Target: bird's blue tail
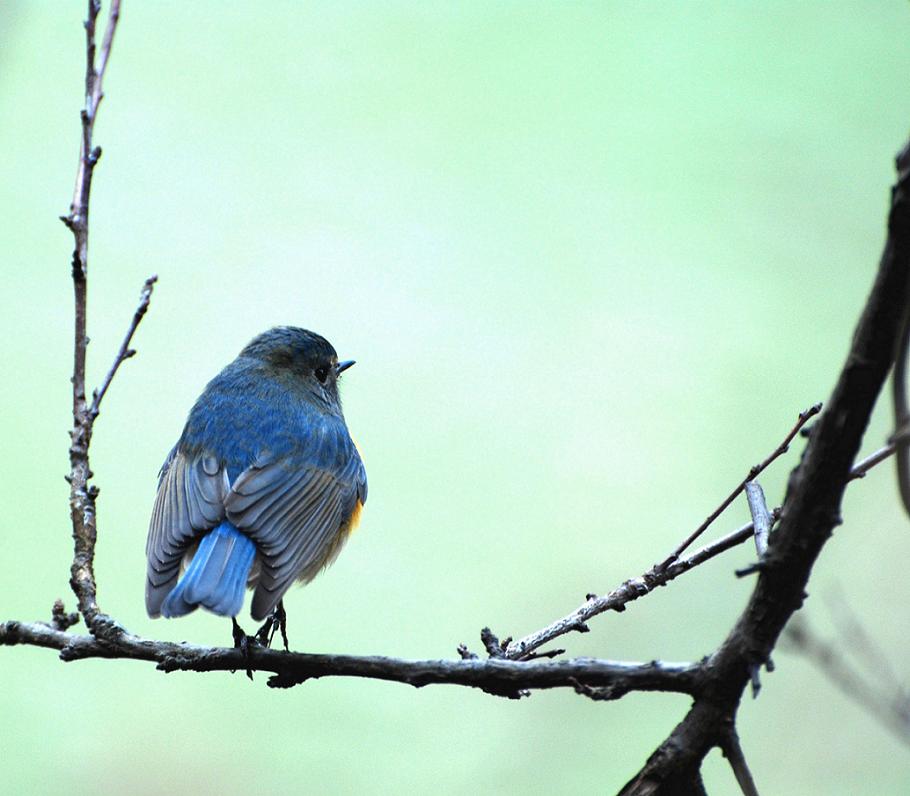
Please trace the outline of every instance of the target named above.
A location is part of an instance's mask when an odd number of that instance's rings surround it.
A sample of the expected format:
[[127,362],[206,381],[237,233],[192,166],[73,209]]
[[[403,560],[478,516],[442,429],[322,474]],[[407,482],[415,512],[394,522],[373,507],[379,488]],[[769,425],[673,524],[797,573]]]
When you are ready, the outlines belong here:
[[217,614],[224,616],[235,616],[241,611],[248,577],[257,550],[253,541],[226,520],[203,538],[184,575],[162,604],[160,613],[167,618],[182,616],[193,611],[200,605]]

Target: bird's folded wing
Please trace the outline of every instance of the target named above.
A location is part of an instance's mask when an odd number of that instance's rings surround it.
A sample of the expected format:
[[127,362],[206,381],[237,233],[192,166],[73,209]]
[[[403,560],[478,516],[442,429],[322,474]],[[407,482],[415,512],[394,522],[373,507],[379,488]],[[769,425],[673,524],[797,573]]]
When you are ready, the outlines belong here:
[[222,464],[214,457],[205,454],[191,459],[174,448],[162,469],[150,524],[146,550],[147,565],[146,604],[150,616],[157,616],[162,603],[179,576],[180,564],[188,546],[201,532],[216,527],[224,517],[224,502],[229,490],[228,476]]
[[227,518],[256,542],[261,567],[251,611],[256,620],[268,615],[295,579],[309,580],[334,558],[343,543],[346,528],[358,502],[366,499],[366,479],[362,463],[343,426],[336,431],[314,435],[308,448],[292,456],[275,460],[263,459],[241,473],[235,481],[225,503]]

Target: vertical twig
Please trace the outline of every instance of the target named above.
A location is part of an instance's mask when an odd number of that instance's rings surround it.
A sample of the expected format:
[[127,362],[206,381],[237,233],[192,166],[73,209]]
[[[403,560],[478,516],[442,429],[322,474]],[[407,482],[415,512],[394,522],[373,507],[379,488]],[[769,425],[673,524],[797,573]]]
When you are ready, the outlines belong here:
[[771,515],[768,509],[763,491],[758,481],[750,481],[745,486],[745,491],[753,523],[755,544],[759,560],[763,558],[767,550],[772,520]]
[[73,233],[75,243],[72,258],[72,274],[75,304],[73,388],[73,428],[71,432],[69,483],[71,487],[70,500],[74,542],[74,557],[71,573],[71,584],[87,626],[94,632],[98,620],[104,618],[97,605],[93,563],[96,536],[95,507],[97,487],[87,484],[92,476],[88,454],[94,418],[88,408],[86,397],[86,334],[88,223],[90,194],[94,168],[101,154],[100,147],[93,147],[92,140],[94,124],[103,94],[102,83],[120,13],[120,0],[112,0],[100,55],[96,63],[96,24],[100,9],[100,0],[88,0],[88,14],[85,23],[86,45],[85,99],[81,114],[81,145],[75,185],[69,214],[60,218]]

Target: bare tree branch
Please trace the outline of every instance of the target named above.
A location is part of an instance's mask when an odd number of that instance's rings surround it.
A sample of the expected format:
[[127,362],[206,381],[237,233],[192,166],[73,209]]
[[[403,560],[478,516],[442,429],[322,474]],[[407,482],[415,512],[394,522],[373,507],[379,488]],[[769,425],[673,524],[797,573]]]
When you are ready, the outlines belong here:
[[812,432],[800,466],[792,473],[780,523],[774,532],[750,602],[723,644],[705,663],[706,687],[686,716],[621,792],[629,794],[650,793],[675,793],[712,747],[721,744],[720,728],[733,721],[743,692],[760,666],[766,664],[784,626],[805,599],[805,590],[813,565],[840,518],[840,503],[851,474],[851,467],[876,400],[892,364],[907,309],[907,297],[910,290],[910,161],[898,158],[898,180],[893,189],[887,239],[875,283],[853,337],[851,348],[833,393]]
[[[69,481],[74,544],[71,584],[90,634],[77,636],[66,631],[79,620],[57,600],[49,623],[9,621],[0,624],[0,646],[31,645],[58,650],[62,660],[117,658],[154,662],[160,671],[270,671],[270,687],[290,687],[321,676],[370,677],[413,685],[450,684],[479,688],[492,694],[518,699],[531,689],[570,688],[594,700],[616,700],[632,690],[677,692],[694,698],[690,711],[621,792],[639,794],[704,793],[700,769],[705,754],[717,745],[728,757],[744,794],[757,793],[736,734],[735,718],[744,690],[749,683],[757,695],[760,666],[771,670],[770,654],[790,616],[800,607],[813,564],[840,517],[840,504],[845,486],[894,453],[908,457],[910,412],[895,399],[898,427],[891,443],[851,468],[876,397],[894,359],[897,339],[910,339],[908,301],[910,290],[910,154],[898,158],[899,180],[892,193],[888,238],[878,274],[834,393],[814,429],[800,465],[792,474],[783,507],[769,512],[755,478],[783,453],[810,418],[822,411],[820,403],[801,413],[786,437],[665,560],[601,597],[591,594],[577,610],[516,642],[498,639],[487,627],[480,634],[489,657],[483,660],[461,644],[458,661],[417,661],[373,656],[321,655],[281,652],[253,644],[243,649],[204,647],[145,639],[127,632],[99,609],[93,566],[97,531],[95,513],[96,486],[90,485],[89,446],[100,405],[123,361],[132,356],[131,341],[148,307],[156,277],[146,279],[135,314],[106,376],[88,404],[86,397],[86,317],[89,200],[94,169],[102,150],[93,146],[94,124],[103,94],[102,85],[120,13],[120,0],[113,0],[96,62],[96,27],[101,2],[89,0],[86,28],[85,104],[81,114],[80,158],[70,213],[62,219],[75,236],[72,263],[75,303],[73,402]],[[539,648],[566,633],[588,631],[587,620],[610,609],[615,611],[755,535],[760,560],[758,581],[749,603],[723,644],[709,657],[698,663],[620,662],[587,658],[539,662],[562,654],[563,650]],[[686,550],[745,489],[754,521],[684,557]],[[905,363],[909,343],[898,347]],[[904,363],[896,374],[904,384]]]
[[[892,381],[892,393],[895,429],[894,443],[896,447],[896,469],[899,491],[905,511],[910,515],[910,436],[907,432],[910,427],[910,405],[907,394],[907,370],[910,357],[910,301],[908,301],[903,318],[902,327],[896,346],[895,366]],[[897,157],[898,169],[910,170],[910,143]]]
[[74,636],[42,623],[23,623],[11,621],[0,624],[0,645],[30,644],[59,650],[61,659],[68,661],[90,658],[119,658],[154,662],[161,671],[230,671],[251,669],[274,673],[269,682],[270,687],[289,687],[311,679],[330,676],[363,677],[399,682],[419,687],[431,684],[449,684],[475,687],[496,695],[518,698],[526,689],[575,688],[580,679],[596,687],[609,687],[616,698],[632,690],[677,692],[691,695],[698,689],[699,665],[685,663],[627,663],[586,658],[533,664],[494,659],[412,661],[376,656],[324,655],[285,652],[258,646],[250,648],[249,658],[237,648],[212,648],[143,639],[129,634],[121,634],[114,643],[86,635]]
[[96,586],[93,567],[96,527],[95,502],[98,492],[97,487],[88,485],[92,475],[89,460],[89,448],[95,414],[87,405],[86,386],[88,237],[89,203],[94,169],[101,154],[101,147],[93,147],[93,132],[99,106],[103,96],[102,85],[120,12],[120,0],[112,0],[106,29],[97,63],[95,38],[97,18],[100,11],[100,0],[89,0],[85,25],[86,41],[85,101],[81,114],[81,147],[74,192],[69,214],[60,218],[73,233],[75,245],[72,257],[72,274],[75,306],[73,390],[73,428],[71,432],[69,484],[74,544],[74,555],[70,582],[87,626],[94,631],[112,626],[111,620],[101,613],[96,600]]
[[[598,615],[610,610],[621,612],[627,604],[670,582],[682,574],[754,536],[754,523],[749,523],[683,558],[678,557],[668,566],[665,561],[656,565],[638,577],[630,579],[603,596],[589,595],[584,603],[569,614],[556,620],[547,626],[516,641],[510,641],[500,651],[500,656],[516,660],[529,660],[534,650],[570,632],[584,632],[588,621]],[[871,469],[894,453],[895,447],[891,444],[879,450],[857,464],[850,472],[850,479],[862,478]],[[779,519],[782,510],[778,507],[768,513],[771,525]],[[787,440],[792,440],[794,434],[791,430]],[[755,571],[756,567],[751,567],[743,573]]]
[[788,451],[791,442],[810,419],[821,411],[822,403],[817,403],[808,409],[801,411],[795,424],[781,443],[764,461],[752,467],[747,475],[739,484],[703,522],[700,526],[685,539],[678,546],[662,564],[665,568],[684,551],[729,507],[739,494],[743,492],[748,482],[755,479],[762,472],[776,459]]
[[723,753],[729,763],[744,796],[760,796],[742,750],[738,734],[731,722],[720,745]]
[[881,681],[887,681],[887,687],[900,695],[901,699],[910,704],[910,695],[904,685],[904,678],[900,677],[895,670],[892,662],[880,646],[867,630],[860,618],[855,614],[845,597],[842,588],[832,594],[825,596],[824,600],[832,620],[837,630],[844,649],[855,658],[858,663],[866,668],[869,675]]
[[92,421],[98,416],[101,402],[120,366],[125,360],[132,357],[136,354],[136,350],[129,347],[138,326],[148,309],[154,285],[157,281],[157,275],[153,275],[146,279],[140,293],[140,301],[135,311],[130,325],[118,350],[113,363],[100,387],[93,392],[93,401],[89,411],[89,415]]
[[861,706],[874,718],[906,745],[910,746],[910,695],[898,688],[893,688],[890,694],[883,693],[881,685],[872,682],[854,669],[841,650],[839,645],[819,639],[811,629],[806,620],[789,624],[783,637],[787,647],[804,655],[843,693]]
[[852,468],[849,476],[849,480],[859,479],[864,477],[869,470],[895,453],[896,449],[896,445],[892,442],[874,452],[860,461]]
[[533,652],[542,646],[570,632],[587,632],[587,622],[598,615],[610,611],[623,612],[626,604],[646,595],[699,565],[752,537],[754,526],[750,523],[683,558],[678,558],[667,567],[662,564],[656,564],[639,577],[628,579],[611,591],[602,596],[590,594],[582,605],[569,614],[556,620],[547,626],[516,641],[508,641],[494,656],[517,660],[529,660]]
[[678,557],[708,528],[744,489],[749,481],[763,471],[776,459],[788,450],[790,444],[805,424],[821,410],[821,403],[799,413],[797,420],[778,447],[759,464],[752,467],[749,474],[694,532],[687,537],[668,557],[637,578],[631,578],[604,596],[589,594],[585,603],[571,613],[555,621],[546,627],[515,642],[508,641],[499,651],[498,656],[525,661],[534,650],[569,632],[588,632],[587,622],[592,618],[609,610],[622,611],[627,603],[639,598],[664,585],[690,569],[750,537],[755,529],[752,523],[683,560]]
[[753,520],[755,545],[757,553],[760,559],[764,557],[767,550],[769,536],[771,530],[772,518],[767,506],[763,490],[757,481],[751,481],[746,484],[745,489],[751,516]]

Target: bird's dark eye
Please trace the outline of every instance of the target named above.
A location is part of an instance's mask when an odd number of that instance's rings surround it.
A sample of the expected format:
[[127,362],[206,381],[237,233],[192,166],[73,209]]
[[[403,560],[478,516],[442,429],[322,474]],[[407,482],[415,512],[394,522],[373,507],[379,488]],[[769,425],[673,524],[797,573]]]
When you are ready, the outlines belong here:
[[324,383],[328,375],[328,367],[321,366],[315,369],[315,375],[320,382]]

